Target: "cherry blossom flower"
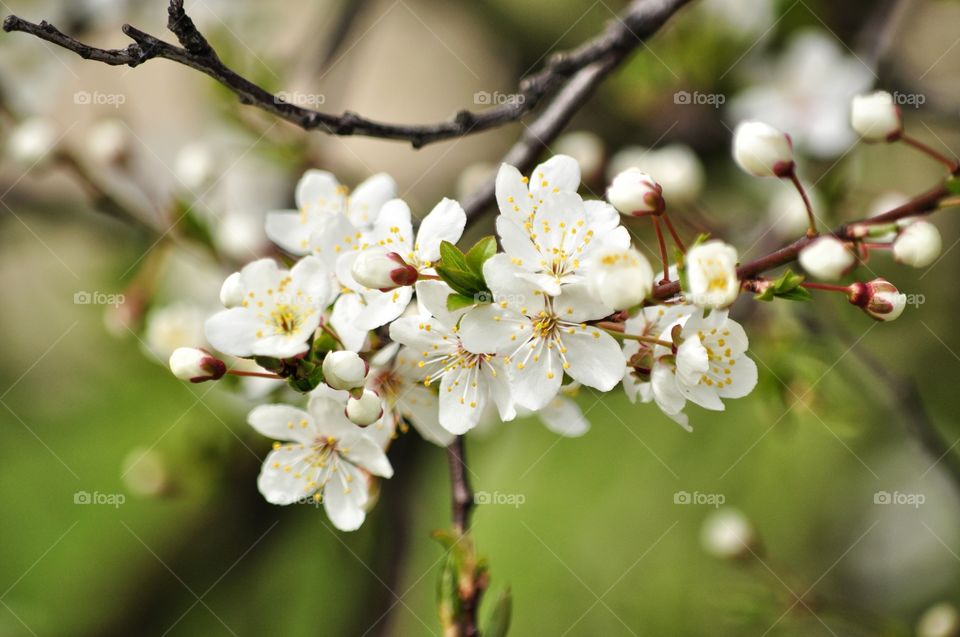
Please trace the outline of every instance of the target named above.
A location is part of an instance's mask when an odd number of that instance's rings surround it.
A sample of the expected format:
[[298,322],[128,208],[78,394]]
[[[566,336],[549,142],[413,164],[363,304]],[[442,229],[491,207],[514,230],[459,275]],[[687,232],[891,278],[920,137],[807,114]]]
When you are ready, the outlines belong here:
[[687,286],[684,297],[696,306],[707,308],[723,308],[733,303],[740,291],[740,283],[736,269],[738,258],[737,249],[719,240],[711,240],[691,248],[685,257]]
[[565,193],[576,194],[579,188],[581,175],[579,164],[573,158],[565,155],[556,155],[545,162],[535,167],[529,179],[525,177],[512,165],[502,164],[496,176],[495,187],[496,198],[501,215],[522,227],[528,223],[532,223],[536,211],[546,198],[555,193]]
[[494,302],[477,306],[466,313],[461,321],[459,336],[468,351],[495,351],[505,355],[504,362],[508,363],[516,402],[532,411],[542,409],[557,395],[565,374],[586,385],[602,391],[610,391],[621,379],[624,372],[624,358],[621,350],[614,338],[598,327],[587,325],[587,321],[600,320],[612,311],[591,296],[585,283],[573,283],[563,286],[562,294],[553,298],[519,275],[521,268],[508,255],[500,254],[488,259],[483,269],[487,284],[493,294]]
[[246,357],[255,355],[288,358],[307,351],[307,342],[319,325],[322,312],[333,299],[329,273],[317,258],[309,256],[303,258],[289,271],[280,269],[272,259],[262,259],[246,265],[240,272],[239,286],[244,292],[244,299],[239,306],[220,312],[206,321],[205,330],[208,341],[218,350],[235,356]]
[[261,405],[249,412],[248,421],[259,433],[277,440],[264,462],[258,480],[258,488],[268,502],[286,506],[309,498],[322,503],[333,525],[344,532],[359,529],[365,518],[365,508],[369,499],[370,475],[391,478],[393,471],[390,462],[375,441],[364,434],[364,430],[349,422],[344,414],[344,402],[326,394],[313,394],[305,411],[285,404]]
[[641,303],[650,294],[653,284],[654,274],[647,258],[634,249],[604,248],[593,255],[586,280],[589,288],[594,297],[606,306],[619,310],[631,308]]
[[392,177],[381,173],[372,176],[357,186],[352,193],[329,172],[313,169],[305,172],[297,184],[295,194],[296,209],[269,212],[266,219],[266,233],[269,239],[291,254],[305,255],[310,253],[312,234],[322,220],[340,216],[350,225],[351,235],[355,229],[362,229],[374,223],[383,204],[396,196],[396,185]]
[[446,300],[453,290],[440,281],[421,281],[416,284],[418,302],[429,315],[423,316],[400,317],[390,325],[390,334],[392,339],[420,353],[418,364],[424,384],[428,386],[439,380],[439,423],[453,434],[463,434],[478,424],[488,401],[495,403],[502,421],[512,420],[516,415],[504,361],[482,340],[477,341],[474,348],[468,348],[461,339],[457,323],[463,312],[449,312],[446,307]]
[[433,265],[440,259],[440,245],[442,241],[458,242],[466,222],[466,215],[457,201],[443,198],[423,220],[415,237],[413,232],[410,209],[402,200],[396,199],[385,204],[375,225],[359,249],[344,253],[336,260],[336,273],[344,294],[334,307],[331,320],[338,332],[341,326],[347,324],[363,330],[370,330],[388,323],[402,314],[413,296],[413,285],[397,285],[392,289],[384,290],[368,288],[357,281],[355,266],[360,255],[372,249],[383,255],[388,252],[394,255],[393,265],[399,265],[398,260],[420,275],[434,275]]

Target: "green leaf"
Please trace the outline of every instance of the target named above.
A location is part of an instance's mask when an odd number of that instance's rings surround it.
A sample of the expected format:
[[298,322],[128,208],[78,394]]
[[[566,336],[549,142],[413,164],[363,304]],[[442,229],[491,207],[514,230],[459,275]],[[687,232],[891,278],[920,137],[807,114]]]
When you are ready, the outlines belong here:
[[475,305],[477,302],[475,297],[465,295],[457,293],[453,293],[448,296],[446,302],[447,310],[452,312]]
[[776,297],[788,300],[801,301],[807,301],[812,299],[812,296],[806,288],[800,287],[784,292],[777,293]]
[[473,295],[485,289],[485,284],[469,271],[447,266],[437,266],[436,269],[438,276],[457,292],[466,296],[473,297]]
[[952,194],[956,195],[960,195],[960,178],[952,176],[946,180],[945,185],[948,191]]
[[761,293],[754,296],[756,300],[769,302],[777,298],[782,298],[787,300],[802,301],[810,300],[812,298],[809,292],[804,288],[801,285],[805,278],[804,276],[794,273],[788,268],[776,280],[769,282],[769,286]]
[[449,267],[461,270],[468,270],[464,255],[455,245],[447,241],[442,241],[440,247],[440,254],[443,267]]
[[512,591],[508,588],[501,592],[495,602],[492,610],[487,621],[486,628],[482,634],[488,637],[506,637],[510,626],[512,614]]
[[483,281],[484,279],[483,270],[483,266],[486,261],[497,253],[497,244],[494,236],[486,236],[478,241],[465,255],[465,259],[467,268]]

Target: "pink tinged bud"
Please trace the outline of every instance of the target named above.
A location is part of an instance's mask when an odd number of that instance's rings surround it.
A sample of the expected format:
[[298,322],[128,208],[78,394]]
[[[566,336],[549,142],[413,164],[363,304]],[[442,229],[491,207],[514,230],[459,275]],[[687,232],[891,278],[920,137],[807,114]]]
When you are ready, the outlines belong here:
[[663,198],[661,186],[648,175],[639,169],[634,167],[619,173],[612,181],[607,191],[607,200],[620,212],[625,215],[661,214],[665,208],[665,202]]
[[855,96],[851,104],[851,126],[866,142],[890,142],[898,140],[902,133],[902,120],[900,110],[890,93],[883,91],[877,91],[873,93]]
[[866,283],[859,282],[851,285],[848,296],[850,303],[859,307],[877,321],[893,321],[901,315],[906,305],[906,295],[899,292],[895,286],[882,278],[878,278]]
[[800,264],[808,274],[823,280],[837,280],[852,268],[857,260],[854,254],[843,242],[833,236],[825,236],[816,239],[801,250],[798,260]]
[[784,178],[793,176],[795,167],[792,144],[789,136],[773,127],[761,122],[749,121],[738,125],[734,133],[733,154],[736,163],[747,173],[756,176],[773,176]]
[[932,223],[922,220],[917,220],[912,223],[902,230],[892,245],[892,251],[893,257],[897,262],[918,268],[924,268],[934,263],[940,254],[942,246],[942,239],[938,230]]
[[413,285],[417,280],[419,275],[416,268],[406,263],[398,253],[376,248],[360,252],[353,264],[351,272],[356,282],[365,287],[385,291],[401,286]]
[[368,372],[368,365],[359,355],[351,351],[334,351],[327,354],[323,361],[322,367],[326,384],[336,390],[350,390],[362,386]]
[[171,355],[169,361],[170,369],[177,378],[196,383],[212,380],[219,380],[226,372],[226,364],[203,349],[181,347],[176,349]]
[[369,426],[379,420],[383,413],[382,403],[379,396],[376,392],[369,390],[364,390],[359,397],[350,396],[348,399],[345,410],[346,417],[353,423],[359,426],[364,427]]

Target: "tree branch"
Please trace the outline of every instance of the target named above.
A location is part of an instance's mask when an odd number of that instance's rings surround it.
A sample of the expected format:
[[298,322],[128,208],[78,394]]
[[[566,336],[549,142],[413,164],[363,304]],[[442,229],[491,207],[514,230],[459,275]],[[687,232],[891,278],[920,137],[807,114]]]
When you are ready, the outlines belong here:
[[452,490],[452,513],[454,529],[457,533],[461,534],[467,531],[470,525],[470,518],[475,503],[474,496],[467,473],[464,436],[458,436],[447,448]]
[[35,24],[11,14],[3,22],[4,32],[24,32],[71,51],[87,59],[111,65],[137,66],[155,58],[168,59],[206,74],[234,92],[242,103],[252,105],[306,130],[317,130],[336,135],[358,135],[409,141],[415,149],[439,141],[481,132],[519,119],[536,108],[543,98],[595,63],[612,57],[619,61],[689,0],[636,0],[599,35],[569,52],[552,55],[541,70],[522,79],[516,99],[479,112],[460,110],[452,119],[434,124],[412,125],[393,124],[372,120],[350,111],[335,115],[293,105],[248,80],[225,65],[185,12],[182,0],[170,0],[168,29],[177,36],[181,46],[175,46],[126,24],[121,30],[135,42],[124,49],[101,49],[76,40],[45,21]]

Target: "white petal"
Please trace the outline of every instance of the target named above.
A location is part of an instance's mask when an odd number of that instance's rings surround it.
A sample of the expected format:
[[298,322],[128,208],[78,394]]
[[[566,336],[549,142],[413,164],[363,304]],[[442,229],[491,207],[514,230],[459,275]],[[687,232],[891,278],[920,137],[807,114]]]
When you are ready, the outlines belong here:
[[345,476],[351,476],[353,480],[345,484],[336,473],[332,474],[323,491],[323,503],[325,511],[333,524],[337,529],[347,532],[357,530],[363,523],[365,519],[365,512],[363,506],[367,499],[367,487],[365,477],[354,469],[348,468],[348,463],[340,463],[339,465]]
[[317,221],[310,236],[310,246],[313,255],[321,259],[330,270],[340,272],[336,268],[337,261],[342,255],[355,253],[364,242],[363,234],[343,215],[326,215]]
[[522,348],[510,365],[509,372],[513,382],[512,389],[516,403],[528,409],[536,411],[543,408],[552,401],[559,391],[563,380],[563,373],[562,362],[555,351],[544,354],[545,347],[540,343],[536,349],[537,359],[532,356],[527,357],[526,347]]
[[440,425],[439,420],[439,399],[432,391],[421,385],[414,385],[405,389],[397,400],[397,408],[403,416],[407,418],[420,435],[427,441],[439,446],[448,446],[453,440],[455,436]]
[[312,452],[311,448],[300,449],[300,445],[288,445],[272,451],[266,456],[257,481],[258,489],[268,502],[279,505],[287,505],[301,500],[315,492],[315,487],[311,488],[308,484],[312,478],[311,474],[304,473],[308,466],[305,460]]
[[543,292],[529,282],[520,278],[516,275],[524,270],[512,262],[508,255],[502,253],[493,256],[485,262],[483,269],[484,277],[488,287],[494,296],[494,301],[507,309],[513,309],[529,315],[534,315],[544,309],[545,299]]
[[439,323],[449,329],[455,327],[460,317],[469,309],[465,308],[451,313],[447,308],[447,298],[454,292],[445,282],[432,280],[421,280],[416,283],[415,288],[418,302],[429,314],[437,319]]
[[737,359],[736,365],[731,368],[731,384],[725,384],[719,391],[720,396],[726,398],[740,398],[745,396],[752,392],[756,385],[758,380],[758,374],[757,367],[754,361],[745,355]]
[[584,200],[583,205],[587,215],[588,225],[595,232],[598,237],[602,239],[606,233],[620,226],[620,214],[613,206],[606,202],[597,200]]
[[417,234],[416,242],[414,247],[421,261],[434,262],[438,261],[440,257],[440,241],[447,241],[454,244],[458,242],[463,232],[466,222],[465,212],[457,201],[451,199],[443,198],[422,221]]
[[496,178],[495,190],[499,209],[501,214],[517,223],[522,224],[529,221],[531,216],[531,204],[532,200],[529,194],[529,190],[520,172],[513,166],[502,163]]
[[662,411],[669,416],[680,413],[684,408],[686,400],[679,389],[673,369],[666,365],[657,363],[653,368],[651,374],[651,385],[655,402]]
[[248,292],[253,292],[257,295],[266,295],[267,290],[276,288],[283,275],[277,264],[273,259],[266,258],[254,261],[244,266],[240,272],[240,278],[244,289]]
[[413,287],[407,286],[386,292],[382,292],[375,290],[369,290],[362,293],[367,310],[357,319],[357,328],[371,330],[391,322],[402,314],[411,300],[413,293]]
[[343,455],[353,463],[375,475],[386,478],[393,477],[393,468],[383,451],[374,441],[363,433],[343,442],[347,446],[341,450]]
[[386,174],[380,173],[372,176],[357,186],[349,198],[349,210],[348,215],[352,223],[360,227],[369,225],[375,222],[384,204],[388,201],[396,197],[397,187],[393,178]]
[[311,393],[307,409],[316,424],[316,430],[320,436],[334,438],[338,440],[355,436],[362,430],[347,419],[344,412],[347,393],[340,391],[326,391],[330,388],[319,389]]
[[383,205],[374,227],[373,234],[377,244],[389,251],[398,253],[406,259],[413,246],[413,233],[410,208],[402,199],[392,199]]
[[325,263],[320,259],[314,256],[306,256],[296,263],[290,271],[293,287],[292,292],[300,303],[312,305],[322,310],[328,306],[332,299],[330,280],[331,280],[331,272]]
[[248,423],[257,431],[263,435],[278,441],[284,441],[311,442],[317,435],[316,428],[312,416],[303,410],[284,404],[257,405],[248,415]]
[[601,319],[611,314],[614,309],[604,305],[591,294],[586,283],[573,283],[562,287],[561,294],[553,300],[554,311],[561,320],[577,323]]
[[538,269],[542,258],[526,230],[508,217],[501,215],[496,218],[496,227],[504,252],[514,259],[519,259],[518,265],[532,269]]
[[578,437],[584,435],[590,428],[590,423],[584,416],[576,402],[564,396],[557,396],[553,401],[537,413],[538,417],[549,430],[559,435],[567,437]]
[[459,369],[451,371],[444,375],[439,388],[439,422],[446,430],[458,435],[462,435],[477,425],[486,406],[487,398],[486,387],[479,384],[473,388],[471,379],[477,379],[477,373],[468,374],[465,370]]
[[583,328],[572,328],[573,334],[566,333],[562,334],[562,342],[567,351],[565,355],[569,366],[566,371],[574,379],[586,385],[602,391],[609,391],[623,378],[626,361],[619,345],[613,337],[596,327]]
[[258,339],[257,333],[261,326],[254,313],[246,308],[234,308],[217,313],[208,319],[205,324],[204,330],[207,341],[216,349],[225,353],[241,357],[250,356]]
[[495,357],[480,367],[491,398],[496,405],[501,421],[507,422],[513,420],[516,416],[516,411],[508,374],[506,367],[502,362],[500,357]]
[[[452,350],[455,345],[455,340],[450,338],[447,331],[436,319],[427,317],[400,317],[391,323],[389,329],[391,339],[410,348],[410,355],[418,355],[417,360],[431,356],[437,350]],[[443,336],[449,336],[445,342]]]
[[479,305],[465,314],[461,320],[458,335],[465,349],[475,353],[496,353],[525,342],[533,329],[530,320],[514,311],[502,308],[498,303]]
[[338,192],[340,184],[334,175],[329,172],[316,169],[308,169],[300,179],[297,184],[295,192],[295,200],[298,208],[303,209],[323,206],[321,202],[330,202],[341,196]]
[[576,193],[579,188],[581,178],[580,167],[576,160],[566,155],[556,155],[538,166],[531,172],[529,187],[531,192],[536,195],[556,191]]
[[369,331],[356,327],[356,318],[366,309],[362,303],[360,295],[356,293],[345,293],[338,297],[331,312],[329,321],[331,326],[338,336],[346,349],[357,352],[363,350]]
[[295,211],[273,211],[267,213],[265,223],[265,233],[270,240],[284,250],[295,255],[302,255],[310,252],[310,239],[313,228],[308,217]]

